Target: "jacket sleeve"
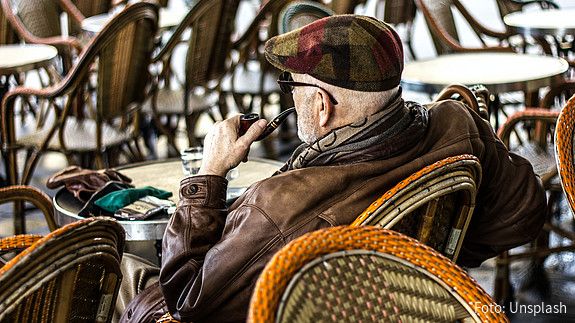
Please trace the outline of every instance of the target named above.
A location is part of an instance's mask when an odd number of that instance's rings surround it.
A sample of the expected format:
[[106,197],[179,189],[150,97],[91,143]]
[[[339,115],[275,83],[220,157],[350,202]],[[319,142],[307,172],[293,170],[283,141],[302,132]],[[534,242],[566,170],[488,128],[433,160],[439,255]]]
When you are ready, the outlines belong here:
[[[196,176],[183,179],[180,189],[180,202],[166,229],[163,240],[162,263],[160,274],[160,284],[169,312],[177,319],[183,321],[201,321],[206,317],[217,321],[244,320],[248,307],[251,291],[262,268],[253,265],[254,262],[266,264],[259,259],[271,255],[280,247],[280,235],[264,214],[255,207],[243,206],[228,213],[225,203],[227,180],[218,176]],[[258,235],[251,235],[249,231],[258,230]]]
[[546,216],[546,195],[540,179],[534,172],[532,165],[524,158],[508,151],[504,145],[496,136],[489,125],[485,122],[476,120],[483,145],[483,149],[476,155],[480,158],[483,175],[476,202],[476,207],[469,226],[457,263],[461,265],[472,267],[478,266],[485,260],[495,256],[501,252],[526,243],[536,238],[542,227]]

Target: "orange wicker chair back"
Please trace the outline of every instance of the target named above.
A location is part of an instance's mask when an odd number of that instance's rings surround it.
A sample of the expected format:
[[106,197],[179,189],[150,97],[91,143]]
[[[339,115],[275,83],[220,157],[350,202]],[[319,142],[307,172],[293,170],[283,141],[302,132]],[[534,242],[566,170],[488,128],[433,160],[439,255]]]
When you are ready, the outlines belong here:
[[[10,172],[8,177],[11,184],[28,183],[40,155],[47,150],[65,153],[70,163],[81,164],[87,167],[103,168],[115,165],[121,152],[133,161],[143,159],[136,142],[140,134],[138,109],[146,95],[146,86],[150,81],[148,69],[154,44],[154,38],[157,28],[157,7],[152,3],[140,2],[130,5],[105,26],[103,30],[93,39],[67,77],[55,86],[39,90],[23,87],[14,89],[5,96],[2,108],[2,127],[4,143],[8,146],[7,158]],[[16,138],[14,115],[15,102],[18,98],[26,100],[40,100],[55,113],[57,120],[51,124],[45,124],[43,128],[35,133]],[[31,151],[22,172],[22,179],[18,181],[18,173],[16,152],[24,147]],[[97,61],[97,81],[95,85],[91,72]],[[73,160],[74,156],[84,157],[84,163]],[[134,150],[129,144],[135,144]]]
[[555,155],[562,186],[570,206],[571,210],[575,212],[575,171],[574,146],[575,134],[574,130],[575,120],[575,94],[569,100],[562,110],[557,121],[555,136]]
[[[502,33],[491,30],[480,24],[462,4],[459,0],[444,0],[440,1],[432,0],[416,0],[416,4],[424,16],[434,43],[435,48],[438,55],[454,52],[481,51],[485,50],[492,51],[513,51],[508,47],[489,47],[481,37],[486,35],[497,39],[501,42],[509,37],[509,33]],[[477,35],[482,43],[484,47],[480,48],[473,48],[463,47],[460,42],[452,10],[453,8],[460,12],[466,21]]]
[[481,178],[481,167],[477,158],[471,155],[461,155],[446,158],[423,168],[400,182],[370,205],[352,224],[352,226],[372,225],[394,230],[415,238],[439,251],[452,260],[456,260],[475,206],[475,199]]
[[125,238],[123,229],[114,219],[95,217],[67,225],[37,240],[0,269],[0,322],[110,322],[122,275],[119,268]]
[[487,293],[459,267],[432,249],[413,239],[393,231],[374,227],[358,227],[340,226],[309,233],[291,242],[279,251],[266,266],[258,280],[250,305],[248,322],[317,322],[364,321],[371,322],[394,321],[454,321],[467,318],[477,322],[507,322],[505,315],[496,311],[481,311],[482,306],[493,306],[493,302]]
[[[52,203],[49,196],[36,188],[29,186],[10,186],[0,189],[0,205],[11,202],[27,202],[31,203],[43,213],[48,227],[51,231],[58,229],[54,217],[54,211]],[[24,213],[18,212],[14,212],[14,232],[19,233],[26,232],[25,225],[25,220]]]

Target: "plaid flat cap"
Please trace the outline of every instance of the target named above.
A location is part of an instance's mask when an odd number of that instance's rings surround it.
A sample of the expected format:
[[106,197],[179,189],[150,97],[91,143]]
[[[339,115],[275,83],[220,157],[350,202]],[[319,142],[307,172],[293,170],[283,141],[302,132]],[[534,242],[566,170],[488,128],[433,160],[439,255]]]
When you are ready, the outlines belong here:
[[276,36],[267,41],[265,45],[265,55],[268,61],[278,69],[301,74],[307,74],[329,84],[353,90],[364,91],[384,91],[395,87],[399,84],[403,67],[403,50],[400,38],[391,26],[372,17],[356,15],[335,15],[318,20],[308,25],[285,34]]

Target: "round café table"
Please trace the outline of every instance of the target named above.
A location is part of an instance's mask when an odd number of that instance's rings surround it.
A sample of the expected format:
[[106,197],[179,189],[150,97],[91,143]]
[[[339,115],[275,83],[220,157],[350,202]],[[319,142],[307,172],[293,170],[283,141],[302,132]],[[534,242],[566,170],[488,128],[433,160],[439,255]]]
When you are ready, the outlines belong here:
[[438,56],[431,59],[410,62],[405,65],[402,77],[401,84],[405,89],[418,92],[424,92],[430,94],[438,93],[446,86],[453,83],[458,83],[466,85],[482,84],[493,94],[515,91],[531,92],[543,87],[552,85],[562,80],[562,74],[568,70],[568,64],[564,59],[546,56],[509,53],[463,53]]
[[[15,45],[0,45],[0,103],[9,89],[9,80],[10,76],[16,74],[40,68],[51,66],[58,53],[56,48],[50,45],[36,44],[17,44]],[[6,183],[10,180],[4,180],[0,175],[0,183]],[[0,135],[0,147],[2,146],[1,137]],[[9,174],[8,169],[6,169],[6,174]],[[6,168],[9,166],[4,163]]]
[[[166,8],[160,8],[159,13],[159,21],[158,26],[160,30],[166,30],[179,25],[188,12],[185,10],[177,10]],[[113,15],[108,13],[97,15],[85,18],[82,22],[81,27],[84,31],[95,34],[100,32]]]
[[402,86],[407,90],[432,94],[439,93],[445,86],[455,83],[463,84],[467,86],[478,84],[484,85],[495,98],[490,104],[491,113],[495,116],[495,130],[499,127],[498,113],[500,109],[499,98],[500,93],[516,91],[523,91],[526,95],[526,104],[531,105],[527,98],[528,93],[537,93],[540,88],[560,83],[569,66],[564,59],[555,57],[512,53],[464,53],[445,55],[430,59],[410,62],[405,65],[401,81]]
[[[130,165],[118,169],[119,171],[132,179],[132,184],[136,187],[151,186],[171,192],[173,195],[170,199],[177,203],[179,199],[179,188],[180,182],[184,177],[180,159],[174,160],[148,162]],[[228,183],[227,199],[231,200],[238,197],[252,184],[270,176],[284,164],[276,161],[258,158],[251,158],[247,163],[242,163],[238,166],[239,176]],[[169,216],[155,217],[140,221],[119,221],[126,231],[126,240],[133,241],[161,240],[168,222]],[[83,205],[80,201],[76,200],[67,190],[62,189],[56,193],[53,199],[56,221],[61,226],[82,219],[78,214]]]
[[504,23],[518,33],[535,36],[541,36],[550,35],[562,37],[562,36],[575,34],[575,9],[549,9],[551,10],[528,11],[521,11],[508,14],[504,18]]
[[[132,179],[132,184],[136,187],[151,186],[172,192],[173,196],[170,199],[177,203],[179,199],[179,189],[180,181],[184,178],[181,161],[177,160],[155,161],[129,165],[119,168],[119,171]],[[161,256],[161,241],[169,220],[169,215],[138,221],[118,221],[126,231],[126,251],[139,255],[153,262],[159,263]],[[227,198],[229,202],[241,195],[249,186],[258,181],[267,178],[280,168],[283,164],[276,161],[258,158],[251,158],[247,163],[242,163],[238,166],[239,176],[228,183]],[[55,221],[61,226],[82,219],[78,213],[84,204],[77,200],[66,189],[60,189],[53,198],[53,203],[55,211]]]

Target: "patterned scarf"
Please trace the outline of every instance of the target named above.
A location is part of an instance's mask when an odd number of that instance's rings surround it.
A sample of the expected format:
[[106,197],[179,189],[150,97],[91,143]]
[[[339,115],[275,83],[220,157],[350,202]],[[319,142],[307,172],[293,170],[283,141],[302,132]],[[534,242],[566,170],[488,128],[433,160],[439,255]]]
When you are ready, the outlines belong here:
[[350,124],[333,130],[310,145],[304,143],[297,148],[288,162],[280,169],[278,173],[290,170],[313,166],[349,164],[393,157],[411,148],[422,139],[426,132],[428,120],[427,109],[414,102],[404,102],[400,93],[395,100],[385,108],[361,121]]

